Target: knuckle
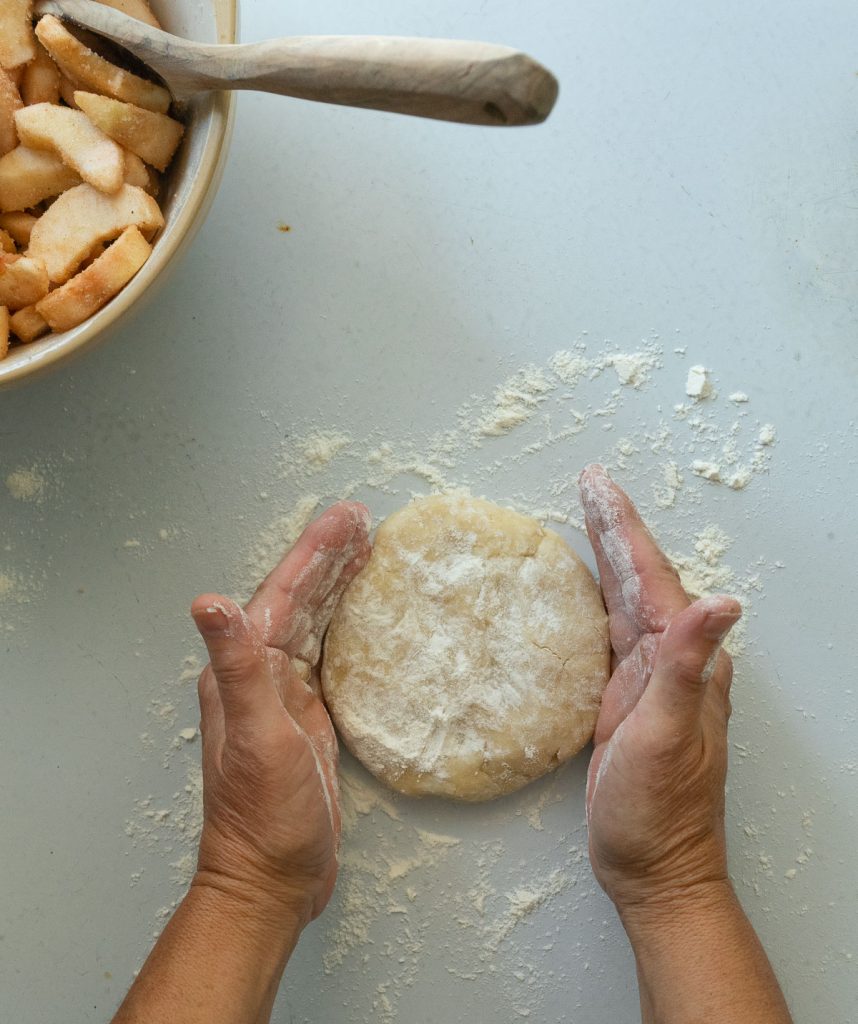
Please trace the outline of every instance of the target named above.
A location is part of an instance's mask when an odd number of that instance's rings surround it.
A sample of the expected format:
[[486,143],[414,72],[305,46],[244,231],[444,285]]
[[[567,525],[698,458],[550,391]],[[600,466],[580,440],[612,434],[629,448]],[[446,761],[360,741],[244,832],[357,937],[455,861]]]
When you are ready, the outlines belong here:
[[233,655],[218,665],[216,672],[217,681],[223,688],[238,688],[257,670],[257,661],[250,652],[242,652]]

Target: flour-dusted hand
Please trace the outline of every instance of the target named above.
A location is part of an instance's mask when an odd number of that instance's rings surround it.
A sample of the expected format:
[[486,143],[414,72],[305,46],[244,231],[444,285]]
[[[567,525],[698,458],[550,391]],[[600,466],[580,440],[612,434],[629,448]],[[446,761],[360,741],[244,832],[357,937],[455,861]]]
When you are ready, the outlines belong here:
[[114,1019],[114,1024],[212,1024],[265,1024],[269,1019],[283,971],[305,925],[325,907],[335,884],[340,823],[337,787],[337,747],[332,725],[312,683],[324,635],[340,595],[369,558],[369,511],[359,503],[337,503],[307,528],[289,553],[260,586],[245,611],[219,594],[202,595],[193,602],[192,613],[211,658],[199,681],[203,742],[204,821],[197,870],[189,890],[166,926]]
[[724,805],[732,664],[720,645],[742,612],[737,601],[720,595],[691,603],[675,571],[639,517],[631,501],[600,466],[590,466],[580,478],[587,530],[595,553],[608,614],[613,654],[613,674],[604,695],[597,725],[587,787],[590,858],[598,880],[616,904],[636,956],[643,1024],[789,1024],[791,1018],[770,964],[733,891],[727,872]]
[[363,566],[369,556],[369,512],[361,505],[341,502],[311,524],[277,568],[264,581],[245,611],[219,594],[197,597],[191,610],[211,659],[199,682],[203,743],[204,821],[195,885],[219,887],[306,921],[322,911],[334,887],[340,824],[337,784],[337,745],[330,719],[308,680],[319,658],[321,640],[343,589]]
[[614,663],[613,674],[603,698],[588,779],[587,801],[591,858],[597,878],[621,910],[638,903],[670,901],[674,893],[727,881],[724,829],[724,786],[727,764],[726,740],[732,667],[729,657],[721,650],[721,641],[742,613],[737,601],[728,597],[712,597],[691,603],[676,573],[640,519],[632,503],[600,466],[591,466],[582,474],[580,485],[588,533],[595,552],[609,617]]

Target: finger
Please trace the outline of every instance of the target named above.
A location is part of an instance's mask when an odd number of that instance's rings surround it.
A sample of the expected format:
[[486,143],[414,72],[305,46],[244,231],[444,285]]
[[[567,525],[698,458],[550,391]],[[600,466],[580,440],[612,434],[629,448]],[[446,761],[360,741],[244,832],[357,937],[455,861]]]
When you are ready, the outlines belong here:
[[699,719],[708,686],[717,665],[723,639],[741,615],[741,607],[735,599],[723,596],[714,596],[697,601],[674,618],[663,635],[655,661],[650,682],[639,705],[666,717],[681,730],[692,727]]
[[718,715],[729,721],[732,714],[732,704],[730,696],[733,677],[733,663],[731,658],[723,649],[718,652],[708,689],[714,706],[717,710]]
[[309,627],[299,644],[297,636],[293,642],[297,657],[310,666],[317,666],[320,660],[322,643],[336,608],[349,584],[366,564],[371,553],[371,545],[367,537],[365,543],[359,547],[358,552],[352,560],[343,568],[331,590],[319,603],[311,614]]
[[628,613],[622,591],[621,583],[609,557],[602,539],[604,515],[600,513],[598,496],[604,488],[601,483],[601,475],[605,473],[601,466],[593,465],[586,467],[578,480],[588,536],[596,559],[600,585],[608,612],[612,646],[613,650],[625,656],[637,640],[637,630],[634,622]]
[[208,665],[203,671],[199,679],[197,689],[200,708],[200,731],[204,738],[208,735],[215,735],[220,729],[222,733],[223,717],[223,708],[217,688],[217,683],[210,665]]
[[312,686],[312,678],[308,672],[305,676],[289,657],[279,651],[268,648],[268,655],[276,685],[283,706],[291,717],[306,734],[319,753],[323,753],[329,762],[332,756],[329,748],[334,738],[333,729],[329,715],[317,692]]
[[610,621],[612,645],[621,659],[628,655],[641,634],[663,631],[672,617],[689,605],[690,600],[682,587],[675,569],[659,547],[629,498],[611,479],[602,466],[592,465],[583,470],[579,482],[588,534],[593,544]]
[[329,509],[307,527],[294,546],[261,584],[247,606],[248,617],[262,633],[266,642],[296,657],[308,658],[318,647],[318,637],[327,625],[319,628],[320,611],[326,612],[325,602],[336,588],[342,590],[365,565],[370,553],[369,532],[371,517],[366,506],[355,502],[340,502]]
[[275,683],[275,687],[284,708],[300,724],[307,705],[315,698],[315,694],[308,684],[309,670],[305,663],[293,660],[281,651],[267,647],[271,676]]
[[198,694],[200,709],[201,758],[204,776],[209,776],[211,770],[219,768],[226,734],[223,706],[218,692],[216,680],[209,664],[204,670],[198,682]]
[[659,635],[648,634],[639,641],[631,653],[616,669],[604,693],[594,735],[594,744],[598,745],[610,739],[616,729],[633,710],[649,682],[660,639]]
[[282,658],[288,663],[288,667],[281,677],[283,705],[287,712],[287,716],[299,733],[311,745],[331,818],[331,824],[338,844],[341,831],[341,819],[339,803],[338,766],[338,748],[335,733],[326,709],[321,701],[281,652],[271,652],[275,656]]
[[606,758],[608,751],[607,744],[603,744],[594,748],[588,767],[585,794],[585,813],[588,826],[590,822],[593,800],[598,782],[601,778],[603,771],[607,766]]
[[202,595],[193,602],[191,613],[207,648],[227,729],[234,725],[270,721],[273,712],[280,712],[281,706],[272,681],[265,647],[255,628],[235,603],[219,595]]
[[733,661],[729,654],[722,650],[719,654],[712,678],[714,684],[717,688],[725,702],[729,704],[733,675]]
[[327,800],[331,815],[331,820],[336,842],[339,846],[342,828],[338,767],[339,751],[336,737],[324,706],[317,698],[306,709],[302,719],[302,726],[314,749],[321,772],[323,784],[327,792]]

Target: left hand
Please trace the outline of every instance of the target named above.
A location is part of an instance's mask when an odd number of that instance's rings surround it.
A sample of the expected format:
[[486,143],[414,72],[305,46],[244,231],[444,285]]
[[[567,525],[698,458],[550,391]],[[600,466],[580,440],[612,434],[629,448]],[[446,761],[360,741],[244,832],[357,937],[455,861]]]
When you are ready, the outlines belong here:
[[327,712],[309,682],[319,660],[323,636],[344,588],[364,566],[370,554],[368,509],[358,503],[337,503],[306,529],[291,551],[263,582],[244,612],[234,602],[213,593],[196,598],[191,611],[211,658],[199,681],[203,748],[204,820],[195,885],[212,887],[294,918],[299,927],[322,912],[335,886],[340,825],[337,779],[337,741]]

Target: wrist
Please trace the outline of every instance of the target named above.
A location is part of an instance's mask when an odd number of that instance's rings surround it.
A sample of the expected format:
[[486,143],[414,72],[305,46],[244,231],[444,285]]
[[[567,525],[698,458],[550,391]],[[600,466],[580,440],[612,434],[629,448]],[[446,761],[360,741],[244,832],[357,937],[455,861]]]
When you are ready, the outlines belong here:
[[192,880],[187,897],[204,911],[218,917],[234,929],[249,938],[253,938],[288,957],[304,928],[312,918],[312,898],[299,891],[257,880],[249,881],[206,868],[198,868]]
[[651,949],[666,948],[689,941],[698,935],[705,935],[726,918],[743,913],[729,878],[714,877],[707,880],[698,880],[688,884],[663,885],[644,894],[628,895],[615,901],[618,913],[634,949],[644,946]]
[[693,1020],[708,1024],[746,1024],[750,1021],[790,1024],[790,1016],[772,969],[727,877],[661,891],[658,896],[628,903],[619,911],[635,955],[643,1021],[669,1024]]
[[117,1024],[143,1021],[160,1022],[182,1020],[188,1023],[208,1021],[267,1021],[284,969],[301,933],[301,919],[294,912],[288,920],[281,906],[275,916],[264,901],[207,872],[198,871],[175,914],[171,917],[114,1020]]
[[203,827],[194,882],[220,892],[245,908],[247,913],[254,918],[271,920],[278,927],[296,927],[299,931],[315,918],[327,902],[333,889],[336,877],[336,860],[326,879],[316,877],[315,872],[300,869],[299,865],[288,865],[281,859],[262,853],[244,840],[207,822]]

